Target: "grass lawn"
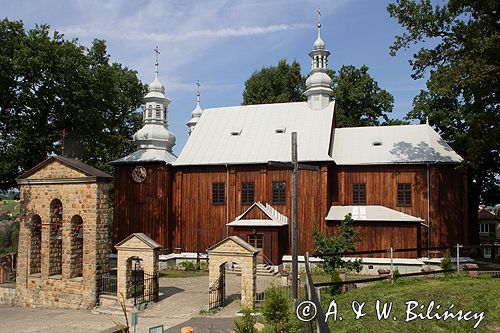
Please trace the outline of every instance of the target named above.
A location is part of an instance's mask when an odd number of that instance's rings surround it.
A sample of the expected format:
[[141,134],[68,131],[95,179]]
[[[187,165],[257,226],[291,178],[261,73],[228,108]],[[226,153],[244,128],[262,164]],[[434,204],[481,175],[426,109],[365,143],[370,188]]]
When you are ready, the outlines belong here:
[[208,271],[202,271],[204,270],[198,271],[191,271],[171,270],[163,270],[159,272],[160,277],[167,278],[176,278],[193,277],[204,276],[208,276]]
[[[389,281],[378,282],[335,297],[338,312],[336,322],[332,314],[328,320],[332,332],[420,332],[424,333],[441,332],[500,332],[500,278],[486,277],[464,277],[407,278],[397,279],[393,284]],[[456,315],[462,309],[464,314],[469,311],[476,313],[484,312],[484,318],[475,330],[473,327],[479,319],[460,320],[449,318],[445,321],[433,319],[417,319],[406,322],[407,316],[410,320],[414,313],[426,316],[430,301],[435,301],[434,309],[430,312],[431,316],[437,313],[441,315],[448,310]],[[387,320],[378,320],[375,304],[378,298],[382,303],[392,302],[392,311]],[[360,303],[366,302],[362,310],[366,315],[357,320],[351,307],[354,300]],[[407,313],[407,301],[418,301],[417,307]],[[324,310],[328,309],[329,301],[324,297]],[[451,303],[455,305],[450,310]],[[344,320],[338,320],[341,315]],[[436,309],[439,303],[440,308]],[[420,309],[421,304],[424,308]]]

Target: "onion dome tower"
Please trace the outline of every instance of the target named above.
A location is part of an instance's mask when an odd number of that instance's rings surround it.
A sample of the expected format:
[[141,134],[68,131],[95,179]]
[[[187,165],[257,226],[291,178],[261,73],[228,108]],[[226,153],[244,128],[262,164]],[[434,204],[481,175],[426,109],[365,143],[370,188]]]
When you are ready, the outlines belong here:
[[320,11],[318,11],[317,38],[313,45],[313,49],[309,54],[312,61],[312,66],[310,74],[306,82],[306,90],[304,94],[306,95],[309,106],[313,109],[319,110],[329,105],[332,98],[333,92],[331,88],[332,80],[327,73],[329,51],[325,49],[325,44],[321,37],[321,32]]
[[133,139],[137,147],[137,151],[127,156],[113,162],[113,164],[132,162],[165,162],[170,163],[174,162],[176,158],[172,150],[175,145],[176,139],[175,135],[168,129],[168,106],[171,101],[165,94],[165,86],[159,81],[158,74],[158,48],[155,48],[156,55],[154,80],[149,84],[147,93],[143,99],[144,104],[143,113],[144,126],[133,135]]
[[188,126],[188,132],[190,136],[200,118],[202,114],[203,110],[200,105],[200,85],[199,81],[196,83],[197,87],[197,92],[196,105],[195,109],[191,112],[192,117],[186,124],[187,128]]

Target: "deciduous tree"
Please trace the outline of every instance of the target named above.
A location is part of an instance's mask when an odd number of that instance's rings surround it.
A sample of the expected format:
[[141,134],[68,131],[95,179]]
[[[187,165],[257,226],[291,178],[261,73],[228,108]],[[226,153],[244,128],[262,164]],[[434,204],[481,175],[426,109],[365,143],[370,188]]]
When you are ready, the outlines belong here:
[[399,0],[388,5],[388,13],[399,22],[405,30],[403,34],[396,37],[391,49],[391,54],[395,55],[397,51],[418,44],[422,46],[410,61],[415,79],[424,77],[428,73],[427,89],[423,90],[415,97],[413,110],[406,116],[410,119],[419,119],[423,122],[428,117],[430,122],[450,144],[464,159],[463,165],[469,172],[469,221],[472,235],[477,234],[477,209],[480,196],[484,203],[495,204],[499,197],[491,193],[498,193],[500,165],[500,101],[499,97],[500,81],[500,17],[498,1],[492,0],[450,0],[445,4],[434,3],[429,0]]
[[110,63],[105,44],[103,40],[94,40],[90,49],[78,44],[76,40],[67,40],[59,32],[50,33],[49,26],[45,25],[37,26],[30,30],[25,30],[22,21],[0,20],[0,188],[8,188],[15,185],[15,177],[43,160],[51,153],[62,154],[62,132],[66,133],[64,140],[64,152],[66,156],[75,157],[100,168],[109,168],[106,163],[127,153],[133,148],[129,139],[140,125],[140,115],[136,111],[140,104],[145,88],[138,79],[136,72],[115,63]]

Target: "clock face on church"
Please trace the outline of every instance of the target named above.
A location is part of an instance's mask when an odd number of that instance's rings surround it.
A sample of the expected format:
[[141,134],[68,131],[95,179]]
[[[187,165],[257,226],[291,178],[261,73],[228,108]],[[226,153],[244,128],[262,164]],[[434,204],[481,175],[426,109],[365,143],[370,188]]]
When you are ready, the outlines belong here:
[[146,179],[147,173],[146,169],[142,166],[137,166],[133,169],[132,174],[132,178],[135,182],[140,183],[141,183]]

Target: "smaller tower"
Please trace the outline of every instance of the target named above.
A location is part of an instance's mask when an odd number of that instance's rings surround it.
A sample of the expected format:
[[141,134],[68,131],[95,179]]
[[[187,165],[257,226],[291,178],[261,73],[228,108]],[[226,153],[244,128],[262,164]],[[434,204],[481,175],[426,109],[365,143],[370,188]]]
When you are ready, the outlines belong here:
[[203,110],[200,105],[200,84],[198,80],[196,84],[197,86],[197,94],[196,105],[195,109],[191,112],[192,117],[186,124],[188,128],[188,132],[190,136],[200,118],[202,114]]
[[322,109],[330,103],[333,93],[331,88],[332,80],[327,73],[329,51],[325,49],[325,44],[321,37],[321,25],[320,18],[321,16],[319,8],[318,11],[317,38],[313,45],[313,49],[309,54],[312,61],[312,66],[310,74],[306,82],[306,89],[305,94],[307,98],[307,101],[310,107],[317,110]]

